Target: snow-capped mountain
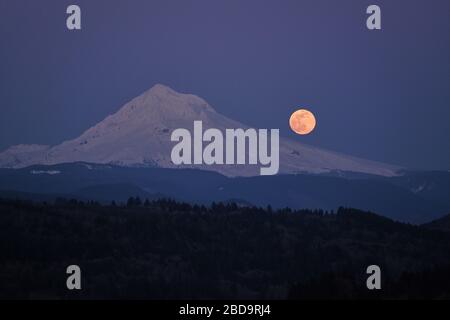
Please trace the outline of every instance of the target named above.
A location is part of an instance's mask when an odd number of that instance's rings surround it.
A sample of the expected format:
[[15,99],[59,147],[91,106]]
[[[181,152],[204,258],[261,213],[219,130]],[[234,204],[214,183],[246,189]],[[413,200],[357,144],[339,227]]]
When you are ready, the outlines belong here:
[[[157,166],[167,168],[179,167],[172,163],[170,156],[174,142],[170,141],[171,132],[178,128],[192,129],[194,120],[202,120],[204,129],[217,128],[223,131],[227,128],[249,128],[247,126],[217,113],[206,101],[195,95],[179,93],[166,86],[158,84],[126,104],[115,113],[87,130],[78,138],[64,142],[55,146],[25,145],[13,146],[0,154],[0,168],[20,168],[36,164],[53,164],[82,161],[92,163],[113,164],[127,166]],[[397,167],[349,156],[325,150],[280,137],[280,173],[321,173],[333,171],[346,171],[387,176],[396,175]],[[259,175],[260,165],[194,165],[183,166],[216,171],[228,176],[246,176]]]

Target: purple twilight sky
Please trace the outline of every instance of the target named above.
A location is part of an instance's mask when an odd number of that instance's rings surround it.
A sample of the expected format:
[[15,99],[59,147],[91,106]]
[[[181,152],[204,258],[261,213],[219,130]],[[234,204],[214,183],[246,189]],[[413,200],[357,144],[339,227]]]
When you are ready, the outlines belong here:
[[[0,0],[0,150],[19,143],[55,144],[74,137],[156,83],[163,83],[178,91],[194,93],[204,98],[220,113],[258,128],[280,128],[282,135],[317,146],[374,160],[416,168],[450,170],[450,0],[375,0],[307,0],[168,0],[75,1],[56,0],[16,1]],[[294,135],[288,128],[289,115],[298,107],[306,107],[315,113],[319,124],[313,134],[302,137]],[[382,31],[370,31],[365,27],[366,9],[369,4],[378,4],[382,10]],[[66,30],[66,6],[77,3],[82,9],[82,31]]]

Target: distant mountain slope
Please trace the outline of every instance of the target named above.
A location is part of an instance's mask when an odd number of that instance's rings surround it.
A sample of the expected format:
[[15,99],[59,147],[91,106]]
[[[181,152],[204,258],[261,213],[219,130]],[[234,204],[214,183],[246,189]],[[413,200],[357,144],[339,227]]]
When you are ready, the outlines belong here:
[[424,171],[410,172],[406,171],[401,175],[389,179],[389,181],[396,185],[408,189],[413,193],[425,199],[442,204],[447,207],[450,207],[450,171]]
[[109,203],[113,201],[118,202],[126,202],[130,196],[137,197],[143,199],[154,200],[165,196],[161,194],[152,194],[132,184],[124,183],[118,183],[116,184],[104,184],[87,186],[73,192],[73,196],[77,198],[83,198],[90,199],[98,201],[105,203]]
[[[157,85],[127,103],[114,114],[107,117],[75,139],[67,141],[53,147],[32,145],[13,146],[0,154],[0,167],[9,168],[21,168],[36,164],[54,164],[83,161],[92,163],[111,164],[126,166],[139,166],[173,168],[170,156],[174,143],[170,141],[171,132],[178,128],[192,129],[194,120],[202,120],[204,128],[216,128],[223,130],[227,128],[249,128],[247,126],[217,113],[206,101],[194,95],[178,93],[164,85]],[[399,168],[392,166],[324,150],[280,137],[280,173],[299,173],[303,172],[314,173],[327,172],[335,170],[366,173],[387,176],[394,176]],[[217,166],[197,165],[196,168],[216,171],[228,176],[251,176],[259,174],[259,165],[227,165]]]
[[428,222],[450,212],[450,205],[442,201],[435,201],[417,194],[406,187],[393,183],[393,178],[368,177],[353,179],[331,176],[306,174],[244,177],[227,177],[214,172],[188,169],[142,168],[77,163],[46,166],[41,165],[20,169],[0,169],[0,190],[14,190],[22,192],[35,193],[66,194],[99,200],[112,199],[119,194],[122,200],[127,197],[145,194],[154,195],[161,194],[181,201],[208,204],[214,201],[227,201],[234,199],[260,206],[270,205],[275,208],[289,207],[294,209],[305,208],[316,208],[334,210],[341,206],[351,207],[372,211],[396,220],[417,223]]

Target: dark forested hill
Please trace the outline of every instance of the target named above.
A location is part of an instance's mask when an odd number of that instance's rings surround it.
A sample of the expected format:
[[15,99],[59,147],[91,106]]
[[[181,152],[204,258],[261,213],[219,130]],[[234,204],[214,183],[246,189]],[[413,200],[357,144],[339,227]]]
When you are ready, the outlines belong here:
[[[450,297],[449,275],[450,271],[450,233],[395,222],[368,212],[341,208],[337,212],[277,210],[216,204],[210,207],[194,206],[167,200],[147,201],[132,198],[126,206],[106,205],[60,200],[53,204],[0,200],[0,297],[5,298],[215,298],[385,298]],[[77,292],[66,290],[66,267],[72,264],[80,265],[82,272],[82,290]],[[379,265],[382,272],[382,290],[375,292],[366,289],[366,267],[373,264]]]
[[450,214],[445,216],[431,222],[423,225],[425,227],[432,230],[438,230],[450,232]]

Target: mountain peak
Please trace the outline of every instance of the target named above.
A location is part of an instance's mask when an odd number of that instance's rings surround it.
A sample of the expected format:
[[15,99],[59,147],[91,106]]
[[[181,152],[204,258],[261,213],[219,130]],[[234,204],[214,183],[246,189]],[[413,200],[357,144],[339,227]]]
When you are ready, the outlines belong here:
[[[170,157],[172,148],[174,144],[171,140],[171,132],[178,128],[192,128],[194,121],[201,120],[204,128],[216,128],[223,132],[227,129],[240,128],[248,128],[248,126],[226,117],[215,111],[204,99],[192,94],[180,93],[163,84],[156,84],[142,94],[128,102],[116,112],[87,130],[78,137],[53,147],[43,146],[19,146],[0,153],[0,167],[24,167],[33,164],[53,164],[70,162],[110,163],[128,166],[157,166],[169,168],[178,167],[173,164]],[[302,143],[282,138],[280,142],[280,172],[289,174],[302,172],[317,173],[324,173],[332,171],[348,171],[389,176],[395,175],[399,168],[366,160],[340,154],[305,145]],[[259,174],[259,166],[198,166],[194,165],[190,167],[216,171],[229,176],[246,176]]]
[[215,110],[203,99],[193,94],[178,92],[168,86],[161,84],[156,84],[132,101],[129,103],[155,108],[162,108],[165,110],[159,110],[165,112],[172,112],[178,113],[182,109],[195,109],[197,112],[202,111],[206,111],[215,112]]
[[161,84],[158,83],[151,87],[146,93],[154,94],[158,95],[159,94],[180,94],[168,86]]

